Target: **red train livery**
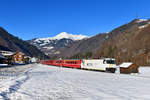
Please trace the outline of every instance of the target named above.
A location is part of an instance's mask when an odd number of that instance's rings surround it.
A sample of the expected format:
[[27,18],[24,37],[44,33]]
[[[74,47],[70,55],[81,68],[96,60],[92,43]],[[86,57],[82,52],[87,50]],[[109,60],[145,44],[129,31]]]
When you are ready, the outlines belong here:
[[60,66],[61,68],[61,66],[64,67],[77,68],[81,68],[81,60],[42,60],[42,64],[44,64],[56,66]]

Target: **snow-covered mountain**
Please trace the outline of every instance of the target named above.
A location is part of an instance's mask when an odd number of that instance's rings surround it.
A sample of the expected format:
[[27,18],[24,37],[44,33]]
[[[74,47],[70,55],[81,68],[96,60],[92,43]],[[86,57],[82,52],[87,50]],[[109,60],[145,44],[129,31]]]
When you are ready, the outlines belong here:
[[54,39],[55,41],[55,39],[59,40],[64,38],[69,39],[71,39],[75,41],[77,40],[81,40],[85,38],[89,38],[87,36],[83,35],[79,34],[81,35],[77,35],[69,34],[66,32],[61,32],[61,33],[54,37],[53,37],[49,39]]
[[76,35],[70,34],[66,32],[61,32],[61,33],[57,35],[54,37],[42,38],[38,38],[27,41],[31,44],[34,45],[39,48],[39,49],[43,51],[47,54],[59,54],[60,50],[59,52],[59,49],[66,47],[79,40],[85,39],[89,38],[87,36],[83,35],[79,34],[81,35]]
[[55,36],[55,37],[41,38],[36,39],[36,43],[37,42],[41,40],[43,40],[47,42],[47,41],[52,40],[56,40],[57,39],[58,40],[66,38],[67,39],[71,39],[75,41],[77,40],[81,40],[85,38],[89,38],[87,36],[83,35],[79,34],[81,35],[77,35],[69,34],[66,32],[61,32],[61,33]]

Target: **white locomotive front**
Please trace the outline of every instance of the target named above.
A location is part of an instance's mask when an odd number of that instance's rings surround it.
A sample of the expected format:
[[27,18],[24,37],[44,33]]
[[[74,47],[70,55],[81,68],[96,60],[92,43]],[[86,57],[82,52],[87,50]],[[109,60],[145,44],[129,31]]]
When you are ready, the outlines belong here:
[[116,66],[115,59],[110,58],[106,58],[104,59],[96,59],[82,60],[81,67],[82,69],[97,70],[103,71],[110,72],[114,73],[116,69]]

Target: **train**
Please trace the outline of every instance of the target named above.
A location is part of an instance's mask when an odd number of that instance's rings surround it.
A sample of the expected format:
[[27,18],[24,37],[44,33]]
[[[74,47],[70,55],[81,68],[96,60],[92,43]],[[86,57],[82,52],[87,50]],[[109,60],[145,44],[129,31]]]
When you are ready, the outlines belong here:
[[115,59],[111,58],[105,58],[103,59],[74,59],[58,60],[42,60],[41,63],[43,64],[55,66],[62,67],[74,68],[81,69],[92,70],[99,71],[103,71],[108,72],[115,73],[117,67],[115,61]]

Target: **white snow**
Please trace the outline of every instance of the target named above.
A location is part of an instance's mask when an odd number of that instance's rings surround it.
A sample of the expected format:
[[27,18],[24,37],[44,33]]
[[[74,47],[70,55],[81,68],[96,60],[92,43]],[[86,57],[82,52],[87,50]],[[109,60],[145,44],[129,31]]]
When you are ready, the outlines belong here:
[[125,62],[119,65],[119,67],[121,67],[126,68],[133,64],[134,63],[129,62]]
[[149,21],[146,25],[139,26],[139,29],[142,29],[147,27],[150,23]]
[[5,67],[3,66],[8,66],[8,64],[0,64],[0,66]]
[[142,66],[139,68],[139,72],[140,76],[145,76],[150,78],[150,66]]
[[[146,77],[141,77],[137,75],[127,75],[115,74],[100,72],[91,71],[75,69],[58,67],[45,65],[38,64],[35,64],[31,65],[26,65],[30,68],[23,71],[18,75],[10,78],[1,80],[0,83],[1,87],[0,88],[0,95],[2,100],[150,100],[149,92],[150,90],[150,78]],[[16,71],[21,69],[21,67],[17,67]]]
[[139,26],[139,29],[142,29],[147,27],[149,23],[148,24],[141,26]]
[[54,48],[55,47],[50,46],[52,47],[44,47],[42,48],[49,49],[50,50]]
[[60,51],[57,51],[53,54],[60,54]]
[[66,32],[61,32],[61,33],[54,37],[51,38],[54,39],[58,39],[59,40],[65,38],[75,40],[81,40],[85,38],[89,38],[87,36],[83,35],[79,34],[81,35],[77,35],[69,34]]
[[50,42],[50,40],[57,40],[55,39],[59,40],[65,38],[75,40],[81,40],[85,38],[89,38],[87,36],[80,34],[81,35],[76,35],[70,34],[66,32],[61,32],[61,33],[55,36],[55,37],[41,38],[36,39],[35,42],[39,42],[39,41],[43,40],[47,42]]
[[41,46],[43,46],[47,44],[47,42],[39,44]]
[[105,35],[107,36],[104,38],[108,39],[109,37],[109,35]]
[[142,25],[144,26],[140,26],[139,29],[142,29],[146,27],[148,25]]
[[138,23],[147,21],[147,24],[139,26],[139,29],[142,29],[147,27],[150,23],[150,21],[147,19],[138,19],[137,21]]
[[148,19],[138,19],[137,23],[138,22],[139,23],[144,21],[148,21]]

